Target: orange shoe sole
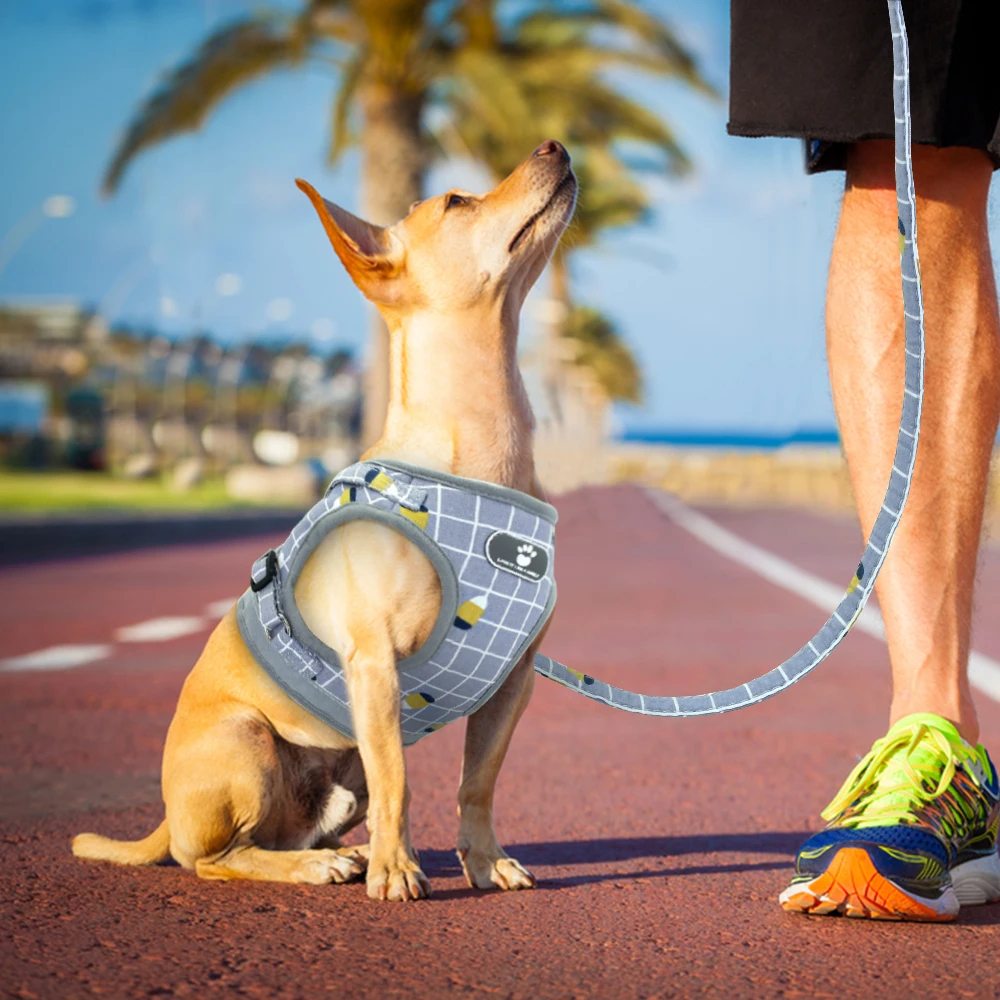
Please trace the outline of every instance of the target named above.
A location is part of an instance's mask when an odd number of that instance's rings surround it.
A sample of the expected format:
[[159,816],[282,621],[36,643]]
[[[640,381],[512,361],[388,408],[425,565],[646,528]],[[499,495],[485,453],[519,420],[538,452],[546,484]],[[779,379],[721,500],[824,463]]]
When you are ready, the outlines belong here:
[[878,872],[866,851],[857,847],[846,847],[839,850],[824,873],[808,883],[798,883],[785,890],[778,899],[785,910],[819,915],[840,914],[856,918],[941,922],[954,920],[960,907],[952,889],[937,900],[925,900],[909,895]]

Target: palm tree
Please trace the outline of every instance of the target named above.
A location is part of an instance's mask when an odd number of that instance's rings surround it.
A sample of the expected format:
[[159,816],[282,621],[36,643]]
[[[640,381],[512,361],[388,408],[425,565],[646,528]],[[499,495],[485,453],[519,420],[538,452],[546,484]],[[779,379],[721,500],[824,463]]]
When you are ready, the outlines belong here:
[[[464,110],[478,104],[492,114],[483,125],[507,145],[514,136],[498,131],[518,118],[520,94],[547,93],[554,123],[574,122],[581,135],[602,136],[605,144],[617,139],[617,122],[627,111],[631,136],[645,132],[651,143],[680,164],[683,156],[663,122],[600,78],[600,70],[623,66],[678,78],[699,89],[706,90],[693,58],[664,23],[631,0],[583,0],[570,4],[532,0],[510,6],[498,16],[496,0],[307,0],[297,14],[270,9],[218,29],[139,106],[114,154],[104,179],[104,191],[113,193],[130,163],[140,152],[178,134],[198,128],[229,94],[267,73],[313,61],[329,67],[340,83],[331,114],[330,163],[352,145],[361,146],[361,214],[382,225],[401,218],[421,195],[423,176],[432,157],[443,150],[428,130],[428,123],[462,117]],[[377,321],[372,332],[363,437],[370,442],[381,429],[387,397],[388,350],[386,329]],[[568,83],[587,72],[592,86],[586,94],[577,93]],[[553,133],[547,119],[538,123],[541,139]],[[519,158],[531,147],[520,145]]]

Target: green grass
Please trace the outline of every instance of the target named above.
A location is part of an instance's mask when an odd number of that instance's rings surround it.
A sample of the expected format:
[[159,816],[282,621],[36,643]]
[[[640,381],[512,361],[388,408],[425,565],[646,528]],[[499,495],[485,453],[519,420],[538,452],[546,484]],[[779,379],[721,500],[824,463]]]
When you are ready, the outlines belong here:
[[208,479],[186,492],[174,491],[161,479],[134,481],[114,478],[104,473],[70,472],[29,472],[0,470],[0,513],[65,512],[92,510],[133,510],[194,511],[253,506],[245,502],[237,502],[228,497],[221,478]]

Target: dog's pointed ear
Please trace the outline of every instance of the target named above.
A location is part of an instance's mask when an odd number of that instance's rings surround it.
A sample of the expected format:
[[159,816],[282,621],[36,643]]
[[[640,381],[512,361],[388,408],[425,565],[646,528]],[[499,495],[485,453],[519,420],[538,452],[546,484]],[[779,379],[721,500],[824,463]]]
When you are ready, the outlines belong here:
[[393,279],[398,276],[401,268],[401,255],[398,239],[386,229],[367,222],[324,198],[306,181],[297,178],[296,184],[311,201],[338,256],[354,282],[367,297],[379,303],[392,300]]

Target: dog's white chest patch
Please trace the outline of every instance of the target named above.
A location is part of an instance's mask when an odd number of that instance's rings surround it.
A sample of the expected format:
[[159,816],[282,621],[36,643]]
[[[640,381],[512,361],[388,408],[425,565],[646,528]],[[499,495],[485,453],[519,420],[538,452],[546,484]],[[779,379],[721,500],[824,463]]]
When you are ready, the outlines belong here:
[[357,808],[357,800],[354,794],[346,788],[340,785],[334,785],[331,789],[318,823],[317,830],[318,835],[334,833],[338,832],[352,816]]

